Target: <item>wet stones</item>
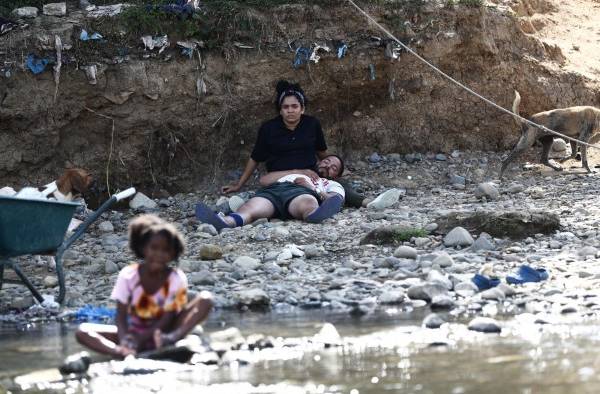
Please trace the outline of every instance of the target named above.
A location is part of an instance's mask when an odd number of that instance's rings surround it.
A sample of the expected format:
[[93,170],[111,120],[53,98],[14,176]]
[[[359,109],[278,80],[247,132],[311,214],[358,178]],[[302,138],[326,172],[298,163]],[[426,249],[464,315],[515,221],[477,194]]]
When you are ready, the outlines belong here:
[[415,228],[402,225],[392,225],[390,226],[382,226],[371,231],[361,239],[360,244],[363,245],[367,244],[384,245],[399,245],[403,242],[408,241],[413,237],[425,231],[426,230],[420,230]]
[[43,281],[45,287],[50,288],[56,287],[58,284],[58,278],[55,276],[53,276],[49,275],[44,278]]
[[38,8],[34,7],[22,7],[13,10],[12,15],[18,18],[22,18],[33,19],[37,17],[39,12]]
[[378,298],[378,302],[381,304],[391,304],[391,305],[404,303],[405,297],[405,292],[401,289],[395,289],[389,290],[383,292]]
[[267,309],[270,304],[270,298],[265,291],[259,288],[254,288],[252,289],[237,291],[234,295],[235,304],[236,304],[238,308],[245,309],[243,308],[252,309]]
[[462,227],[456,227],[447,234],[444,238],[443,242],[446,247],[452,247],[459,246],[461,247],[470,246],[475,242],[467,230]]
[[501,329],[500,325],[495,319],[482,317],[475,317],[468,325],[468,329],[473,331],[485,333],[500,333]]
[[209,271],[207,270],[203,270],[199,272],[191,273],[189,276],[189,280],[192,284],[197,285],[213,285],[215,284],[217,280],[215,276]]
[[408,297],[413,300],[422,300],[430,303],[434,296],[442,295],[447,293],[447,289],[444,285],[436,283],[428,283],[426,284],[414,285],[410,287],[407,292]]
[[425,327],[431,329],[436,329],[438,328],[446,322],[438,315],[434,313],[432,313],[425,317],[422,324]]
[[103,233],[110,233],[114,232],[114,227],[110,221],[103,221],[98,225],[98,229]]

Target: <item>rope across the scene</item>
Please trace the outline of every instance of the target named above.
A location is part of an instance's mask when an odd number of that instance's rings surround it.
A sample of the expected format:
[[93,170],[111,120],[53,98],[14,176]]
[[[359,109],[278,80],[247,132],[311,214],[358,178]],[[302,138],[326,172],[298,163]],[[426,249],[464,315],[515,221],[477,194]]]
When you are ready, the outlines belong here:
[[370,21],[376,25],[380,29],[389,37],[399,44],[404,49],[425,64],[448,80],[497,109],[514,117],[530,125],[541,129],[549,133],[579,144],[598,149],[600,150],[600,146],[598,145],[591,144],[563,134],[536,123],[517,114],[499,105],[476,92],[459,81],[453,78],[419,55],[419,54],[403,43],[372,17],[361,8],[352,0],[346,0]]

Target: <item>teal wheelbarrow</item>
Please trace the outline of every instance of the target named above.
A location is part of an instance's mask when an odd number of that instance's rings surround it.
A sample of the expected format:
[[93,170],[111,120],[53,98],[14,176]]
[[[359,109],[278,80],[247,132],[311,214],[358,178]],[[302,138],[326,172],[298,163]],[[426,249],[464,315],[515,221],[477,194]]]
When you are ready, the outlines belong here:
[[[27,287],[39,303],[45,300],[20,268],[15,258],[26,255],[55,255],[56,271],[59,287],[59,293],[56,301],[62,304],[66,293],[64,272],[62,264],[62,257],[64,253],[76,240],[80,238],[90,225],[95,221],[112,205],[135,194],[135,188],[130,188],[113,196],[105,202],[83,222],[77,227],[69,238],[64,239],[72,218],[79,204],[75,203],[46,200],[24,199],[12,197],[0,197],[0,290],[3,282],[23,284]],[[20,280],[4,280],[4,271],[7,267],[12,269]]]

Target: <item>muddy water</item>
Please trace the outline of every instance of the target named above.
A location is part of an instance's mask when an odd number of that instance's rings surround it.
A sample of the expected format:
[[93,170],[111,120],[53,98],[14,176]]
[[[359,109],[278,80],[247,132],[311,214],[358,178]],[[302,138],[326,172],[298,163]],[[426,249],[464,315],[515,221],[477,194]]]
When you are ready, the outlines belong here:
[[[421,316],[413,314],[409,317],[392,310],[360,318],[330,315],[321,312],[279,315],[221,313],[212,317],[205,327],[208,332],[236,325],[244,335],[259,333],[289,338],[314,335],[324,322],[333,322],[344,339],[344,346],[318,351],[307,349],[283,351],[266,350],[252,355],[248,366],[235,363],[227,367],[206,367],[183,370],[174,377],[173,373],[157,373],[141,377],[127,376],[99,378],[84,385],[75,385],[72,392],[104,392],[128,388],[128,392],[169,392],[201,389],[205,392],[226,393],[398,393],[600,393],[600,321],[566,317],[545,319],[551,324],[535,324],[533,316],[525,314],[503,321],[503,334],[481,334],[468,331],[464,324],[454,323],[437,330],[429,330],[419,327]],[[73,339],[73,326],[56,324],[24,327],[17,332],[11,327],[0,330],[0,378],[58,365],[63,357],[80,349]]]

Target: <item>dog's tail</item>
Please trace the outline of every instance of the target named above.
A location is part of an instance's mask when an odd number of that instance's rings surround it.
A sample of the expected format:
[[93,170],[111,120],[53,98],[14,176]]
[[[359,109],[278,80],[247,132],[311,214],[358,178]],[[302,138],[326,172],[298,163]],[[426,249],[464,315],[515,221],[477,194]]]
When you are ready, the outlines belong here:
[[[517,115],[519,115],[519,108],[521,100],[521,97],[518,91],[515,90],[515,97],[512,106],[512,112],[516,114]],[[520,118],[515,116],[514,118],[518,125],[521,125],[522,122]]]

